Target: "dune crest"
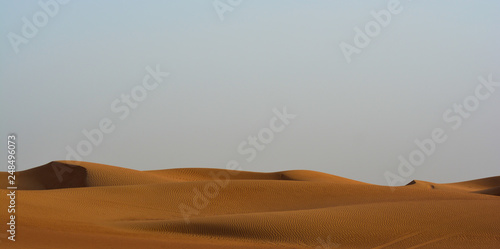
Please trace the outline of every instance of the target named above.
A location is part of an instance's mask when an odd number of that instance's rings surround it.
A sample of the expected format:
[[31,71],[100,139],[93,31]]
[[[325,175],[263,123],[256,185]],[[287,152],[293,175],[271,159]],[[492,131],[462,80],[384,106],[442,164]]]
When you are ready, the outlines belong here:
[[[54,161],[44,165],[34,168],[16,173],[18,190],[46,190],[51,189],[74,188],[87,187],[87,177],[88,175],[87,168],[81,166],[68,164],[61,162]],[[7,182],[1,180],[0,187],[4,189],[7,187]],[[0,176],[2,179],[7,178],[7,172],[0,172]],[[57,171],[58,173],[62,169],[66,170],[62,176],[65,177],[58,177]]]

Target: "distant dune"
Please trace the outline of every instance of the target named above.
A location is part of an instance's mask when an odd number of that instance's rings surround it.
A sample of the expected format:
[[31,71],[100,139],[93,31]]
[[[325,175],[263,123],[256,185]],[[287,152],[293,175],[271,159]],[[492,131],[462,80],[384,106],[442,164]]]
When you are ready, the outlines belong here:
[[[500,248],[500,176],[456,183],[440,184],[416,180],[405,186],[394,188],[369,184],[314,171],[300,170],[265,173],[198,168],[140,171],[87,162],[55,161],[39,167],[17,173],[16,243],[1,237],[0,248],[102,249],[157,248],[189,249],[234,248],[252,249],[269,248],[313,248],[317,249],[354,248],[390,249],[395,248]],[[7,221],[7,182],[2,180],[0,184],[1,206],[5,210],[0,212],[2,222]],[[0,177],[7,180],[7,172],[0,172]]]

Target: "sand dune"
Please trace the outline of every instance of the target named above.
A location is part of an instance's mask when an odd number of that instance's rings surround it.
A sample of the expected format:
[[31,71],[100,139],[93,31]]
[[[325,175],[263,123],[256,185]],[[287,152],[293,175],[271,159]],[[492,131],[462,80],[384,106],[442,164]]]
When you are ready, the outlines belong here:
[[454,183],[444,184],[438,184],[429,182],[421,181],[415,181],[410,182],[407,186],[443,190],[464,192],[473,193],[486,194],[500,196],[500,177],[490,177],[486,178],[468,181]]
[[[106,165],[83,162],[58,161],[18,173],[17,232],[16,243],[2,239],[1,246],[6,244],[12,248],[327,248],[500,248],[500,198],[498,194],[500,187],[500,176],[458,183],[438,184],[416,180],[410,185],[394,188],[368,184],[319,172],[299,170],[265,173],[199,168],[140,171]],[[6,182],[0,182],[0,194],[7,195]],[[62,180],[56,176],[61,169],[73,169],[62,174]],[[0,212],[2,220],[7,220],[7,212]],[[0,205],[8,206],[7,200],[2,197]],[[1,172],[0,177],[6,178],[6,172]]]

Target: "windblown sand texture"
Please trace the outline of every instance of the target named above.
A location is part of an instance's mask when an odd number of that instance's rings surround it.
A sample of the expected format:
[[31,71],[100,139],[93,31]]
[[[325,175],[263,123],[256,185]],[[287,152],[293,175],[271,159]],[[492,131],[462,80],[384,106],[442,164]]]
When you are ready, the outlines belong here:
[[[392,188],[364,183],[314,171],[296,170],[271,173],[260,173],[214,169],[194,168],[141,171],[87,162],[58,161],[17,173],[17,210],[16,243],[1,237],[0,248],[94,249],[127,248],[219,249],[232,248],[252,249],[269,248],[375,248],[379,249],[404,248],[500,248],[500,176],[450,184],[437,184],[421,181],[414,181],[406,186]],[[1,204],[1,222],[7,221],[7,182],[2,180],[0,184]],[[71,172],[64,172],[61,182],[53,169],[71,168]],[[0,172],[0,177],[7,180],[7,172]],[[183,214],[180,207],[190,211]],[[8,228],[5,224],[0,234]]]

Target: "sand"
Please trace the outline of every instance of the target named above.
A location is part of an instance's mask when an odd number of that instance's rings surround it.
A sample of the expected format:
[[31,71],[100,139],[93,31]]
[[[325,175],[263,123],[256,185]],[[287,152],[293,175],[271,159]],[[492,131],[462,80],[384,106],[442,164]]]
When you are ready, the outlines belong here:
[[[319,172],[300,170],[266,173],[197,168],[139,171],[107,165],[84,162],[58,161],[17,173],[16,241],[12,242],[0,236],[0,248],[48,248],[52,249],[81,248],[135,248],[308,248],[324,249],[341,248],[500,248],[500,176],[456,183],[438,184],[417,180],[406,186],[392,188],[364,183]],[[1,222],[8,222],[6,181],[0,181]],[[58,178],[54,170],[71,169]],[[7,179],[7,173],[0,172],[0,178]],[[6,224],[0,233],[5,233]]]

